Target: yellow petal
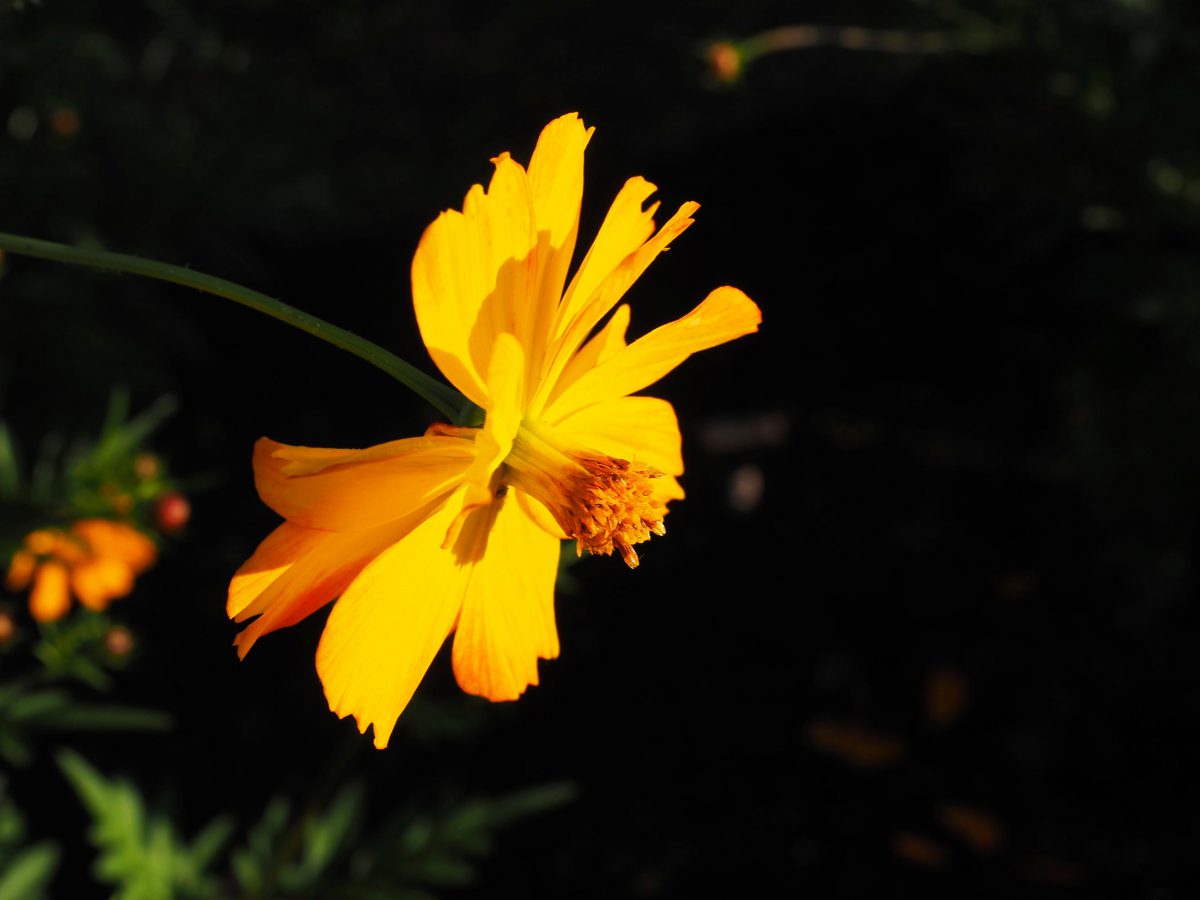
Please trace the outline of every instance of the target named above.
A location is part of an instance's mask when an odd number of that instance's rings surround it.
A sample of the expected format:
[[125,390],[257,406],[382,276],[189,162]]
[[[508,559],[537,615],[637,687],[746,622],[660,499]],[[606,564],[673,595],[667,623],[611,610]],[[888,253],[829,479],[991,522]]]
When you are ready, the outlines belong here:
[[652,495],[664,505],[664,513],[669,512],[669,508],[665,506],[669,501],[684,499],[686,495],[684,490],[676,477],[669,475],[664,475],[663,477],[655,479],[651,482]]
[[560,544],[527,515],[521,505],[509,499],[472,513],[454,550],[464,559],[474,559],[453,646],[454,673],[462,690],[496,701],[517,699],[528,685],[538,684],[537,660],[556,658],[559,649],[553,605]]
[[67,567],[57,561],[48,561],[38,567],[29,600],[30,612],[34,619],[40,622],[55,621],[65,616],[70,606],[70,598]]
[[134,573],[129,565],[111,556],[101,556],[74,566],[71,570],[71,589],[82,605],[95,612],[103,612],[113,600],[127,595],[132,591],[134,584]]
[[259,638],[275,630],[295,624],[314,612],[343,592],[364,568],[428,517],[444,498],[401,519],[368,529],[333,532],[318,532],[305,536],[281,536],[278,543],[264,554],[262,562],[269,565],[273,554],[276,562],[282,561],[288,553],[306,548],[236,614],[239,621],[259,615],[235,640],[240,657],[244,658]]
[[283,517],[303,527],[327,530],[363,529],[402,518],[445,492],[460,480],[475,454],[471,441],[459,437],[438,436],[400,440],[362,450],[337,450],[287,446],[262,437],[255,445],[254,464],[256,486],[264,502]]
[[549,335],[560,300],[577,238],[583,185],[584,152],[594,129],[585,128],[577,114],[572,113],[555,119],[542,130],[530,161],[528,172],[538,243],[538,285],[535,303],[529,319],[527,333],[517,333],[526,346],[531,372],[539,372]]
[[539,266],[537,252],[538,242],[530,184],[526,171],[505,152],[493,160],[495,170],[486,194],[468,194],[463,213],[475,223],[478,234],[477,251],[489,276],[490,289],[482,304],[469,336],[469,347],[478,372],[489,372],[490,358],[497,337],[504,332],[516,335],[524,342],[528,343],[538,289],[537,278]]
[[463,479],[468,486],[463,508],[470,508],[490,502],[492,498],[491,479],[494,472],[508,454],[520,425],[524,398],[525,358],[521,345],[512,334],[504,333],[497,336],[491,356],[487,385],[490,401],[484,424],[475,440],[475,457]]
[[262,541],[249,559],[237,570],[230,583],[227,600],[227,615],[238,622],[248,617],[241,614],[247,607],[298,560],[316,547],[329,532],[305,528],[285,521]]
[[654,259],[694,222],[690,216],[700,207],[692,201],[682,205],[673,217],[649,240],[629,255],[601,281],[563,330],[549,353],[536,392],[532,397],[527,410],[531,415],[538,415],[546,407],[548,398],[561,391],[560,377],[573,355],[579,350],[593,330],[613,308]]
[[544,415],[550,421],[555,421],[587,406],[633,393],[657,381],[693,353],[756,331],[761,320],[760,310],[744,293],[733,287],[721,287],[714,291],[692,311],[680,319],[654,330],[584,373],[561,393]]
[[560,542],[570,538],[544,504],[522,491],[514,489],[510,492],[522,507],[526,515],[545,532]]
[[441,549],[442,539],[459,506],[452,497],[450,502],[367,566],[345,591],[332,610],[317,651],[316,664],[331,710],[341,717],[353,715],[361,733],[373,724],[375,747],[385,747],[396,722],[456,620],[461,606],[468,569],[457,564],[453,551]]
[[[585,372],[624,348],[626,344],[625,336],[629,325],[631,311],[628,304],[623,304],[616,309],[610,319],[597,334],[585,343],[575,355],[570,358],[558,380],[558,385],[563,388],[574,382]],[[557,397],[558,392],[550,394],[550,405]]]
[[641,396],[619,398],[590,405],[553,424],[565,438],[610,456],[650,466],[667,475],[680,475],[683,471],[680,431],[674,409],[670,403],[661,399]]
[[435,364],[455,388],[480,407],[486,402],[486,392],[469,350],[468,336],[474,326],[480,307],[490,291],[490,282],[480,262],[463,262],[464,251],[475,244],[471,223],[460,211],[446,209],[423,233],[413,260],[411,275],[414,308],[423,342]]
[[551,246],[558,252],[564,251],[569,259],[561,262],[564,276],[577,232],[583,188],[583,165],[585,148],[595,129],[585,128],[577,113],[570,113],[554,120],[545,127],[539,137],[528,167],[528,173],[537,230],[548,232]]
[[628,180],[615,198],[590,248],[566,291],[556,320],[555,338],[560,339],[571,322],[584,307],[598,286],[631,254],[644,244],[654,232],[654,214],[658,207],[658,202],[643,210],[644,202],[656,191],[657,187],[639,176]]
[[454,385],[479,406],[487,407],[487,393],[480,373],[487,373],[490,355],[496,336],[503,332],[527,334],[537,285],[538,259],[533,203],[527,172],[506,153],[494,159],[495,171],[486,193],[477,185],[466,195],[463,212],[446,211],[426,230],[414,258],[412,272],[414,306],[422,338],[436,364]]

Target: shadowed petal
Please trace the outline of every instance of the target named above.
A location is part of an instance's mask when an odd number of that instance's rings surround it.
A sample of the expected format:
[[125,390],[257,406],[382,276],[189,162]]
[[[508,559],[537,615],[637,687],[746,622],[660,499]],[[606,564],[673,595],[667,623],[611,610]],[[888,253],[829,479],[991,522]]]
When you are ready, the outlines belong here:
[[559,541],[547,534],[510,495],[503,501],[475,512],[465,526],[454,549],[463,559],[474,558],[453,646],[453,667],[462,690],[496,701],[517,699],[528,685],[538,684],[537,658],[556,658],[559,648],[554,616],[554,585],[559,560]]
[[644,244],[654,232],[654,215],[658,208],[657,202],[644,209],[643,204],[656,191],[656,186],[641,177],[637,176],[628,180],[618,193],[598,231],[596,237],[566,291],[556,322],[555,338],[560,339],[570,323],[586,304],[598,286],[628,257]]
[[680,432],[673,405],[656,397],[618,397],[594,404],[574,412],[556,424],[557,431],[568,439],[610,456],[651,466],[667,475],[680,475],[683,471]]
[[[547,407],[547,399],[562,390],[561,376],[573,356],[583,345],[593,330],[614,307],[655,258],[695,221],[690,217],[700,206],[689,201],[681,206],[656,234],[630,254],[597,285],[575,315],[558,330],[559,335],[547,357],[539,385],[531,400],[529,412],[536,415]],[[576,306],[574,297],[570,306]]]
[[[417,527],[431,512],[431,507],[412,513],[405,518],[369,529],[337,532],[314,532],[318,537],[298,536],[290,548],[283,548],[287,537],[281,538],[274,549],[283,553],[303,543],[308,548],[278,574],[265,576],[266,585],[258,595],[244,605],[237,615],[238,622],[259,615],[235,640],[240,657],[244,657],[260,637],[275,630],[297,623],[342,593],[367,565]],[[262,563],[269,564],[271,555],[263,553]]]
[[473,442],[460,437],[434,436],[396,441],[362,450],[340,450],[286,446],[262,437],[255,445],[254,464],[256,485],[263,501],[287,520],[307,528],[337,531],[368,528],[404,517],[459,482],[474,456]]
[[575,381],[585,372],[626,347],[626,334],[630,320],[631,312],[629,304],[623,304],[616,309],[607,323],[570,358],[558,380],[556,390],[550,394],[550,401],[548,405],[552,405],[561,390]]
[[546,533],[561,542],[570,539],[562,527],[554,518],[547,508],[538,500],[519,490],[514,490],[510,492],[522,507],[525,514]]
[[425,231],[411,266],[414,306],[423,341],[442,373],[473,402],[486,409],[488,396],[484,379],[495,338],[501,333],[526,334],[537,285],[537,237],[529,181],[525,170],[506,153],[494,158],[495,170],[486,193],[478,184],[467,193],[462,213],[451,210],[442,213]]
[[229,584],[226,614],[236,621],[242,621],[253,613],[242,615],[243,611],[275,581],[281,576],[300,558],[316,548],[320,542],[329,532],[306,528],[285,521],[262,541],[249,559],[237,571]]
[[468,486],[465,501],[466,508],[490,502],[492,498],[490,484],[492,474],[508,454],[521,423],[521,404],[524,394],[525,358],[521,345],[513,335],[504,333],[497,336],[488,371],[488,390],[491,403],[483,426],[475,440],[475,457],[463,479]]

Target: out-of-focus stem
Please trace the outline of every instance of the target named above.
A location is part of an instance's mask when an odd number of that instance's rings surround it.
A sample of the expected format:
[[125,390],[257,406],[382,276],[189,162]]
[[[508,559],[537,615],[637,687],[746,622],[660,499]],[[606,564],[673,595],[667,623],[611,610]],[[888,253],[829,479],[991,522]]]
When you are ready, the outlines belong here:
[[105,270],[138,275],[188,287],[235,302],[275,318],[351,353],[379,368],[412,390],[454,422],[462,413],[465,401],[455,390],[374,343],[276,299],[229,281],[182,267],[129,255],[76,247],[0,232],[0,249],[10,253]]

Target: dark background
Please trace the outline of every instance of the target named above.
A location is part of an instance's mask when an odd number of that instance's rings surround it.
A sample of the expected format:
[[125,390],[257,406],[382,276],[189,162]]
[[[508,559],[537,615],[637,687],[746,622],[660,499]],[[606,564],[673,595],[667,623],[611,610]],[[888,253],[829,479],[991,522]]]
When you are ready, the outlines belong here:
[[[598,897],[776,896],[1183,897],[1196,843],[1195,808],[1182,787],[1195,759],[1181,737],[1198,723],[1194,642],[1200,451],[1200,22],[1191,4],[1137,0],[1062,2],[320,3],[43,0],[0,15],[0,230],[136,253],[237,280],[367,336],[429,370],[411,311],[408,266],[424,225],[489,174],[488,157],[506,148],[524,162],[543,124],[570,110],[598,129],[588,149],[581,251],[624,178],[640,173],[659,185],[665,209],[700,200],[697,223],[632,290],[635,335],[680,315],[720,283],[741,286],[764,310],[762,333],[698,356],[652,390],[674,401],[684,428],[687,496],[633,574],[613,560],[587,559],[570,570],[557,599],[563,652],[520,703],[493,707],[458,696],[445,657],[435,662],[420,694],[474,723],[468,740],[424,740],[403,716],[391,749],[377,754],[362,738],[353,761],[378,812],[443,796],[569,779],[581,790],[576,803],[505,833],[478,886],[450,896]],[[257,436],[313,446],[364,446],[420,432],[435,413],[365,363],[248,310],[169,286],[9,257],[0,290],[0,413],[20,436],[95,429],[112,385],[128,385],[138,406],[171,392],[182,406],[155,442],[176,473],[196,478],[193,522],[125,607],[141,644],[120,696],[173,712],[173,732],[83,745],[93,762],[170,794],[183,822],[199,824],[227,807],[251,817],[275,791],[303,794],[354,728],[327,713],[311,660],[324,615],[265,640],[239,665],[223,610],[226,580],[275,522],[254,494],[249,458]],[[706,43],[797,23],[835,25],[813,46],[754,59],[736,83],[722,84],[705,62]],[[83,835],[85,819],[51,767],[36,768],[11,782],[42,833]],[[855,44],[840,26],[940,33],[951,52]],[[946,809],[966,806],[993,831],[973,844]],[[63,886],[77,892],[89,851],[77,838]],[[962,710],[936,712],[947,683],[967,697]],[[75,112],[79,129],[54,127],[59,110]],[[730,492],[761,477],[761,499]]]

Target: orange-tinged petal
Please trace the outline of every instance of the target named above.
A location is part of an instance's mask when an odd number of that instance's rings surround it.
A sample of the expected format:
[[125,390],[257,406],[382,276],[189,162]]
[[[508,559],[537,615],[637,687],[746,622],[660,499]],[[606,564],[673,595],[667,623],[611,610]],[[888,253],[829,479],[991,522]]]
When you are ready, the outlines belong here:
[[563,389],[560,383],[561,375],[573,356],[582,346],[593,330],[613,308],[654,259],[695,221],[690,216],[700,207],[695,202],[689,202],[682,205],[654,236],[628,256],[602,280],[563,331],[554,346],[543,369],[542,379],[529,405],[529,412],[537,416],[546,406],[549,398]]
[[31,552],[37,555],[48,555],[54,553],[61,544],[63,537],[61,532],[56,529],[39,529],[27,535],[24,542],[26,548]]
[[590,405],[553,424],[563,437],[610,456],[650,466],[667,475],[680,475],[683,471],[680,430],[673,406],[667,401],[658,398],[638,396],[618,398]]
[[537,658],[557,658],[559,647],[554,616],[554,584],[558,566],[560,544],[529,517],[520,504],[507,499],[473,513],[463,529],[454,551],[465,559],[474,559],[453,645],[453,669],[462,690],[496,701],[517,699],[527,686],[538,684]]
[[287,446],[262,437],[255,445],[254,462],[256,486],[264,502],[283,517],[303,527],[327,530],[358,530],[400,519],[447,491],[462,478],[475,453],[471,441],[459,437],[435,436],[396,441],[362,450],[335,450]]
[[242,612],[275,581],[281,576],[300,558],[313,550],[329,532],[309,529],[285,521],[262,541],[249,559],[237,570],[230,583],[227,600],[227,615],[238,622],[243,620]]
[[[405,518],[368,529],[336,532],[319,532],[314,542],[311,537],[296,538],[291,548],[275,547],[281,557],[301,543],[310,546],[239,611],[236,618],[241,621],[255,615],[260,616],[238,635],[235,641],[240,657],[244,658],[259,638],[273,631],[299,622],[344,592],[362,570],[426,519],[446,498],[441,498],[430,505],[411,513]],[[280,537],[280,546],[288,540]]]
[[112,556],[100,556],[73,566],[70,575],[71,589],[82,605],[95,612],[103,612],[113,600],[127,595],[133,590],[135,573],[128,564]]
[[29,600],[30,612],[34,619],[40,622],[56,621],[66,615],[70,606],[70,598],[67,567],[56,561],[48,561],[38,567]]
[[110,558],[121,562],[135,574],[139,574],[153,564],[158,554],[153,542],[138,529],[126,524],[103,519],[89,519],[75,522],[70,530],[85,542],[92,556]]
[[385,748],[396,722],[456,620],[462,603],[469,567],[459,565],[453,551],[440,549],[443,537],[459,506],[452,496],[451,501],[367,566],[344,592],[330,614],[317,651],[316,664],[331,710],[341,717],[353,715],[361,733],[373,724],[375,747]]
[[693,310],[680,319],[656,329],[583,374],[560,395],[546,412],[546,418],[551,421],[561,420],[572,412],[593,404],[630,394],[654,383],[694,353],[756,331],[761,321],[760,310],[744,293],[734,287],[722,287],[715,290]]
[[7,571],[5,582],[6,588],[14,592],[24,590],[32,581],[37,565],[37,559],[33,553],[23,550],[18,550],[13,556]]

